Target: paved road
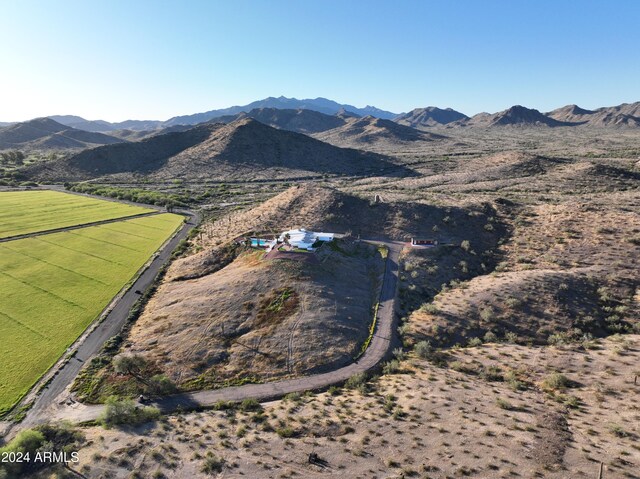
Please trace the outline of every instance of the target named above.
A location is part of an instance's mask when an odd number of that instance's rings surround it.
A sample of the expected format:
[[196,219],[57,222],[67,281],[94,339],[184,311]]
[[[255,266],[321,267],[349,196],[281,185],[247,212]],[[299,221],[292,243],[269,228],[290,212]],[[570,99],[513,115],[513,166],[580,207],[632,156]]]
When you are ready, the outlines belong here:
[[178,212],[188,216],[187,220],[180,230],[159,252],[148,268],[142,273],[127,292],[120,298],[107,316],[80,344],[75,355],[61,368],[48,385],[40,394],[19,427],[28,427],[41,423],[49,421],[51,410],[63,408],[67,406],[58,403],[61,395],[72,382],[86,362],[99,351],[105,341],[119,333],[125,324],[130,311],[140,295],[135,293],[136,290],[143,292],[149,288],[160,269],[167,262],[178,243],[187,236],[200,220],[199,215],[190,211],[182,210]]
[[[398,274],[398,259],[404,243],[385,241],[374,241],[388,246],[389,252],[380,295],[377,326],[368,349],[358,361],[339,369],[321,374],[260,384],[254,384],[175,395],[161,399],[154,404],[164,412],[171,412],[181,408],[187,409],[211,406],[220,400],[231,401],[239,401],[249,398],[264,400],[280,397],[288,393],[325,388],[330,385],[343,382],[355,374],[368,371],[386,357],[397,343],[395,305]],[[64,371],[64,378],[52,384],[34,407],[23,424],[27,426],[51,420],[68,420],[74,422],[83,422],[97,419],[103,411],[103,405],[59,404],[54,400],[73,379],[86,359],[90,356],[90,351],[96,351],[104,340],[117,333],[126,318],[128,309],[120,309],[118,319],[109,324],[109,331],[95,337],[88,350],[79,352],[80,361],[72,361],[69,369]]]

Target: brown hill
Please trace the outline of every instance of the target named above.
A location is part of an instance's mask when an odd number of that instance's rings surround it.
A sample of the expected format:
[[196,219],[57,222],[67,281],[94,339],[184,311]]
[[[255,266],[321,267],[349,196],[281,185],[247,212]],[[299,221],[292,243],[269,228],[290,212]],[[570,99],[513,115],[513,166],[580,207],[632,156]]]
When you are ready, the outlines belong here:
[[632,103],[627,104],[627,102],[616,107],[610,107],[617,110],[620,112],[620,113],[636,117],[640,117],[640,101]]
[[141,317],[132,328],[124,353],[142,354],[149,360],[158,364],[162,371],[184,389],[197,389],[229,380],[245,378],[267,378],[327,371],[350,363],[366,337],[384,263],[374,246],[342,240],[336,248],[325,247],[315,255],[308,254],[316,261],[269,260],[262,257],[262,252],[246,249],[234,260],[222,269],[193,279],[167,282],[161,286]]
[[546,126],[550,127],[565,126],[572,125],[569,123],[565,123],[546,116],[537,110],[527,108],[516,104],[508,109],[491,115],[483,114],[477,115],[468,120],[461,120],[455,123],[460,126],[482,127],[505,126]]
[[421,131],[411,127],[399,124],[393,121],[376,118],[372,116],[368,116],[360,118],[348,118],[342,126],[321,133],[313,134],[314,137],[332,144],[345,147],[362,148],[407,144],[417,142],[429,142],[446,138],[444,136]]
[[34,164],[24,168],[19,172],[23,177],[44,181],[81,181],[121,173],[148,174],[161,168],[168,158],[205,140],[215,127],[209,126],[200,126],[184,132],[172,133],[151,137],[138,142],[114,144],[83,151],[76,155],[66,158],[53,161]]
[[325,175],[363,175],[397,172],[406,175],[410,173],[382,156],[336,147],[301,134],[276,129],[246,117],[228,124],[204,124],[183,132],[177,132],[151,137],[136,143],[113,145],[93,149],[65,159],[28,166],[21,170],[22,177],[43,181],[81,181],[101,177],[124,180],[143,175],[159,180],[172,179],[265,179],[292,178]]
[[547,113],[546,115],[556,120],[564,122],[582,123],[588,121],[587,117],[594,114],[594,111],[584,109],[574,104],[572,104],[557,109]]
[[194,125],[175,125],[170,127],[145,130],[125,129],[110,131],[109,135],[128,141],[138,141],[155,136],[161,135],[174,132],[182,132],[194,128]]
[[439,126],[462,120],[467,120],[469,117],[461,113],[450,108],[442,109],[435,107],[428,107],[424,108],[417,108],[407,113],[400,115],[392,120],[400,124],[415,128]]
[[569,105],[552,111],[547,114],[550,117],[560,121],[571,122],[588,126],[601,127],[615,126],[636,127],[640,126],[640,102],[630,104],[626,104],[610,107],[604,107],[593,111],[583,109],[575,105]]
[[[253,231],[269,231],[278,232],[284,229],[304,227],[312,230],[348,233],[365,238],[385,237],[400,240],[409,240],[412,236],[433,238],[445,242],[461,242],[472,230],[480,248],[497,238],[495,234],[483,229],[489,213],[483,205],[473,210],[453,207],[445,209],[430,205],[413,202],[387,202],[373,204],[369,199],[342,192],[335,189],[307,184],[301,184],[292,187],[249,210],[236,212],[215,222],[207,222],[201,226],[203,233],[201,241],[203,252],[177,261],[170,270],[169,277],[193,277],[203,274],[216,264],[214,251],[212,256],[211,246],[223,244],[240,235]],[[434,224],[439,226],[435,231]]]
[[588,124],[592,126],[615,126],[638,127],[640,126],[640,116],[637,117],[605,109],[606,110],[599,111],[589,119]]
[[[407,203],[372,204],[368,201],[330,188],[305,185],[294,187],[250,210],[203,224],[197,254],[180,259],[172,265],[163,283],[128,337],[125,352],[144,355],[184,389],[197,389],[217,382],[245,377],[265,378],[293,374],[313,373],[348,363],[364,339],[383,264],[371,246],[347,238],[321,250],[314,256],[318,261],[265,260],[260,252],[229,245],[229,239],[249,230],[278,231],[288,227],[301,227],[359,234],[366,238],[383,234],[405,238],[419,233],[458,243],[473,230],[475,252],[456,252],[452,261],[467,260],[469,274],[481,269],[480,263],[490,264],[491,256],[483,253],[488,246],[496,247],[501,225],[496,221],[494,233],[484,229],[492,209],[441,208],[425,204]],[[284,294],[283,307],[277,314],[270,313]],[[219,262],[220,255],[225,255],[229,261]],[[440,225],[440,231],[434,232],[434,224]],[[229,248],[235,248],[234,255],[228,255]]]
[[26,122],[19,123],[0,129],[0,150],[7,149],[35,150],[54,149],[82,149],[99,145],[106,145],[118,143],[122,143],[124,140],[100,133],[80,130],[66,126],[48,118],[39,118]]

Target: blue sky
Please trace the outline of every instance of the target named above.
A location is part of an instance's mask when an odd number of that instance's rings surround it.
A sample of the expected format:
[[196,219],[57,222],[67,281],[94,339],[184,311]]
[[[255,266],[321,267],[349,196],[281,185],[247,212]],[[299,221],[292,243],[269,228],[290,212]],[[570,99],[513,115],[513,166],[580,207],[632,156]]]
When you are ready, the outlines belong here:
[[358,0],[171,1],[159,0],[1,0],[0,11],[0,121],[16,121],[53,114],[76,114],[93,120],[160,119],[239,104],[270,96],[306,98],[321,96],[358,106],[369,104],[397,112],[430,105],[455,108],[470,115],[482,111],[496,112],[517,103],[545,111],[571,103],[590,108],[640,100],[640,1],[544,0],[396,0],[392,1]]

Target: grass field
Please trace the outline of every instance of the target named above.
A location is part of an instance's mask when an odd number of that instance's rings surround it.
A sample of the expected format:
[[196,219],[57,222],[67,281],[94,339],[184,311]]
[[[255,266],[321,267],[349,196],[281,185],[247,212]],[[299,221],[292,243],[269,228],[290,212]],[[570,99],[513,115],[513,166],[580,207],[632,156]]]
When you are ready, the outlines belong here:
[[160,214],[96,226],[0,243],[0,339],[0,415],[14,405],[102,311],[119,291],[135,274],[158,248],[182,224],[183,216],[169,214]]
[[99,221],[130,216],[153,211],[155,210],[110,201],[106,201],[60,192],[44,190],[33,190],[35,191],[0,192],[0,238],[2,238]]

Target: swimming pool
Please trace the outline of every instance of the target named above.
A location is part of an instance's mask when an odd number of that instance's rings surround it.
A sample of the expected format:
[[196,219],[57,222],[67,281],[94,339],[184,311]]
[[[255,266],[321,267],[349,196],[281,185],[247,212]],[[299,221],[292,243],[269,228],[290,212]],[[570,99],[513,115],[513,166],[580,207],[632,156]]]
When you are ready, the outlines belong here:
[[266,245],[270,242],[268,240],[260,238],[251,238],[251,246],[254,247],[259,247],[268,246]]

